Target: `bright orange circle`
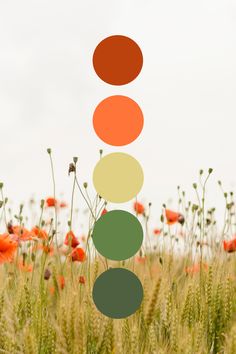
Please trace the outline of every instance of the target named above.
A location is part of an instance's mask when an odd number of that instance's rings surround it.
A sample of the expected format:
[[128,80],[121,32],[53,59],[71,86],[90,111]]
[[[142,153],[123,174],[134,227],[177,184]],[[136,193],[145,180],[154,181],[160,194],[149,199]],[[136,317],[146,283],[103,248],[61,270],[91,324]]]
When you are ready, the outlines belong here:
[[142,111],[138,104],[133,100],[128,97],[119,95],[110,96],[99,103],[94,112],[93,119],[93,123],[94,129],[99,138],[108,144],[115,146],[121,146],[129,144],[135,140],[138,137],[142,130],[144,122]]

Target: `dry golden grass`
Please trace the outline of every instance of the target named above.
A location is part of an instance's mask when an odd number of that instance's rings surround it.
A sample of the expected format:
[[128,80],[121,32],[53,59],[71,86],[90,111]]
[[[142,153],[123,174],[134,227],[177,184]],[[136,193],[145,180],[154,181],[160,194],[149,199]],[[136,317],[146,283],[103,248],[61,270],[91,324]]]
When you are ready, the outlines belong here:
[[[193,275],[185,275],[182,261],[175,262],[170,256],[163,259],[161,265],[156,254],[149,255],[150,263],[135,265],[135,272],[139,277],[144,285],[144,298],[141,308],[133,315],[126,319],[114,320],[104,317],[95,307],[91,297],[92,279],[89,286],[89,278],[84,285],[78,282],[81,265],[73,264],[73,276],[69,263],[64,271],[65,285],[62,290],[57,282],[58,270],[57,259],[49,259],[53,274],[49,280],[41,279],[40,266],[36,268],[33,282],[30,273],[14,272],[11,268],[15,266],[7,264],[1,267],[0,326],[0,352],[7,353],[118,353],[235,353],[236,343],[235,314],[236,297],[235,274],[235,257],[222,261],[213,261],[207,271],[203,270]],[[97,264],[90,267],[90,277],[92,278],[97,270]],[[103,264],[99,264],[98,275],[103,269]],[[85,263],[83,273],[89,277]],[[53,285],[55,289],[53,294],[49,291]],[[150,264],[153,270],[150,274]]]
[[[200,183],[193,185],[197,199],[196,203],[186,202],[186,195],[178,187],[179,197],[178,210],[183,214],[185,222],[176,223],[173,230],[165,218],[166,205],[163,205],[163,213],[160,218],[161,234],[154,236],[177,242],[182,236],[189,248],[187,253],[177,256],[172,247],[168,249],[158,247],[156,241],[152,243],[149,227],[151,203],[138,216],[143,224],[145,232],[145,242],[138,256],[122,262],[111,262],[98,255],[94,249],[91,239],[93,226],[106,204],[98,195],[92,203],[85,182],[81,188],[76,173],[77,159],[73,158],[69,171],[74,176],[68,226],[71,231],[74,225],[74,198],[77,187],[84,198],[89,212],[88,229],[85,251],[87,257],[85,262],[71,262],[71,247],[67,246],[67,253],[62,256],[62,248],[58,238],[59,230],[57,206],[50,207],[54,214],[47,226],[45,202],[41,201],[37,227],[47,230],[48,238],[44,241],[37,239],[26,241],[21,240],[22,235],[18,235],[19,244],[12,263],[6,262],[0,265],[0,353],[19,354],[64,354],[68,353],[75,354],[140,354],[153,353],[166,354],[179,353],[194,354],[221,353],[232,354],[236,353],[236,262],[235,253],[226,253],[222,246],[222,241],[226,236],[233,235],[235,226],[235,210],[233,193],[223,193],[225,201],[225,219],[222,231],[217,230],[214,214],[214,209],[206,210],[205,201],[206,183],[213,170],[209,169],[207,177],[202,180],[204,171],[200,171]],[[110,267],[124,267],[136,273],[143,284],[144,298],[141,306],[135,314],[125,319],[114,320],[104,316],[96,309],[91,296],[94,282],[99,274]],[[9,223],[13,219],[22,227],[31,222],[23,214],[23,205],[15,217],[7,207],[7,200],[4,196],[1,183],[1,221],[5,232],[11,233]],[[48,149],[52,169],[53,185],[53,199],[57,196],[51,150]],[[205,241],[211,250],[211,256],[206,259],[203,251]],[[34,251],[35,241],[47,249]],[[54,245],[54,254],[50,255],[47,251],[50,245]],[[18,267],[19,260],[33,268]],[[199,250],[198,255],[193,259],[192,250]],[[81,282],[81,276],[85,278],[85,283]]]

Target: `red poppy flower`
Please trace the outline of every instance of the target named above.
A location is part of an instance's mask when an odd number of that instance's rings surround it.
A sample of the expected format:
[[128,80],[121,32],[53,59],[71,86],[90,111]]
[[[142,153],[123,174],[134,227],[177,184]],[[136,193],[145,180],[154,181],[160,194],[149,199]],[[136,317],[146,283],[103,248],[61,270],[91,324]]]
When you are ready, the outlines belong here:
[[26,272],[32,272],[33,268],[31,264],[26,264],[25,262],[21,261],[18,263],[18,267],[21,271]]
[[16,236],[15,239],[19,241],[28,241],[32,240],[32,236],[29,230],[28,230],[22,226],[12,226],[11,228],[12,234]]
[[106,208],[105,207],[102,211],[101,215],[103,215],[107,213],[108,212]]
[[154,235],[160,235],[162,230],[157,228],[156,227],[153,231]]
[[55,286],[54,288],[53,286],[49,288],[49,291],[51,295],[54,295],[55,291]]
[[78,240],[74,234],[73,231],[69,231],[66,235],[66,237],[64,243],[65,245],[70,246],[73,248],[75,248],[79,245],[79,241]]
[[[193,264],[193,266],[190,266],[185,268],[185,272],[188,274],[192,274],[191,275],[195,274],[199,272],[201,268],[201,266],[198,262],[197,264]],[[204,263],[202,263],[202,265],[203,269],[207,271],[208,269],[208,265]]]
[[60,288],[60,289],[64,289],[65,285],[65,279],[63,275],[59,275],[58,278],[58,284]]
[[37,246],[33,247],[32,251],[42,250],[44,252],[50,255],[51,256],[53,255],[54,251],[53,245],[51,244],[52,245],[48,245],[38,244]]
[[80,276],[79,279],[79,283],[81,284],[85,284],[85,277],[84,276]]
[[146,257],[138,256],[135,258],[137,263],[144,264],[146,260]]
[[0,236],[0,264],[7,262],[11,262],[13,259],[13,257],[17,248],[17,243],[10,238],[9,236],[10,235],[6,233],[1,235]]
[[78,261],[78,262],[82,262],[86,259],[86,255],[83,249],[81,248],[75,248],[71,253],[70,255],[72,259],[73,262]]
[[177,212],[176,212],[166,209],[165,212],[166,217],[167,221],[167,224],[170,225],[174,224],[178,222],[182,225],[183,225],[185,220],[183,215]]
[[134,211],[138,214],[144,214],[145,210],[144,206],[142,206],[144,205],[138,202],[135,202],[134,205]]
[[224,250],[229,253],[235,252],[236,250],[236,238],[233,239],[228,241],[226,240],[223,241]]
[[31,234],[33,237],[37,237],[37,238],[45,240],[48,239],[48,235],[46,231],[42,229],[41,229],[36,226],[37,227],[32,228],[31,233]]
[[47,207],[55,207],[57,204],[57,200],[56,199],[52,197],[48,197],[46,200],[46,203]]

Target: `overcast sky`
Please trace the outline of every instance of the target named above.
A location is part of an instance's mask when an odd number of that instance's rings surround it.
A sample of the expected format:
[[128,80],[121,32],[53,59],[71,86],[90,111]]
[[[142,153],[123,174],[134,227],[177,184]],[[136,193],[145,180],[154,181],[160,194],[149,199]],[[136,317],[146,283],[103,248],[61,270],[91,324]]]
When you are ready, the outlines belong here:
[[[210,183],[209,196],[211,204],[224,203],[215,181],[222,178],[227,188],[236,188],[236,156],[236,2],[232,0],[147,0],[92,1],[30,0],[1,0],[0,6],[0,179],[5,183],[7,196],[20,202],[34,194],[38,199],[51,194],[52,189],[48,157],[46,151],[47,147],[52,147],[56,168],[57,190],[68,195],[72,183],[67,174],[68,164],[73,156],[79,156],[79,174],[82,181],[91,181],[92,172],[98,158],[98,149],[103,148],[105,153],[118,150],[105,144],[95,135],[92,125],[92,114],[97,104],[108,95],[121,94],[133,98],[142,108],[145,120],[143,132],[135,142],[119,149],[136,157],[144,168],[145,182],[140,195],[141,200],[152,201],[156,210],[169,198],[176,198],[176,188],[178,184],[190,191],[200,168],[214,167],[214,175]],[[92,67],[92,54],[97,44],[104,38],[114,34],[123,34],[135,40],[141,48],[144,56],[144,64],[141,74],[130,84],[118,87],[106,84],[97,77]]]

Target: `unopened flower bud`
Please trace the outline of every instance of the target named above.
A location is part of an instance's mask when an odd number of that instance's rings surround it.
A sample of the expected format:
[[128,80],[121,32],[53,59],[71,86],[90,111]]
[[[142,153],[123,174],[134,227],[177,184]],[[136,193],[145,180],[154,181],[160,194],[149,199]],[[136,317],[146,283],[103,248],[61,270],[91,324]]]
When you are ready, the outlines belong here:
[[68,175],[70,175],[70,173],[75,172],[76,172],[76,167],[74,163],[70,163],[69,166]]
[[46,269],[45,270],[44,275],[44,279],[47,280],[49,280],[51,276],[51,272],[48,268]]

